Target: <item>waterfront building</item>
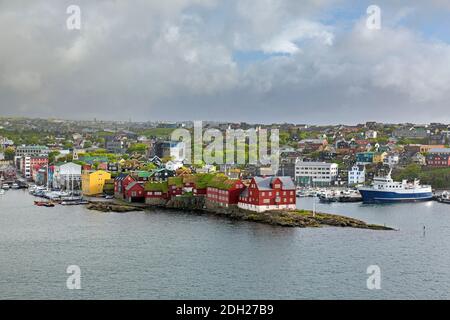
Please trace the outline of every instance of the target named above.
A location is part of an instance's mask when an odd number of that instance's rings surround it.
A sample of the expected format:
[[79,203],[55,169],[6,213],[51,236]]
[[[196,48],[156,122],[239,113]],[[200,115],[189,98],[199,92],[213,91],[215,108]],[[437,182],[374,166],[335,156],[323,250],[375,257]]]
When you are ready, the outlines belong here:
[[353,185],[364,184],[365,182],[365,177],[366,173],[364,165],[360,165],[356,164],[348,171],[348,185],[353,186]]
[[183,177],[177,177],[172,177],[168,178],[168,193],[170,198],[178,196],[183,194],[183,185],[184,187],[183,181]]
[[134,181],[130,183],[125,187],[124,197],[125,195],[125,200],[131,203],[132,202],[141,202],[141,203],[145,202],[145,191],[143,183],[138,181]]
[[241,192],[243,191],[245,187],[242,181],[238,179],[230,179],[226,177],[215,177],[210,183],[206,191],[206,198],[209,203],[214,204],[219,206],[228,207],[231,205],[237,205],[238,203]]
[[328,186],[333,184],[337,180],[338,172],[338,164],[334,163],[318,162],[304,162],[299,159],[296,163],[295,172],[295,180],[298,185],[305,186]]
[[296,210],[296,188],[290,177],[268,177],[264,178],[260,177],[253,177],[249,186],[242,191],[239,197],[238,206],[240,208],[257,212],[263,212],[269,210]]
[[101,170],[97,171],[84,171],[82,175],[82,191],[84,195],[92,196],[93,195],[98,195],[103,193],[104,185],[107,180],[111,179],[111,173]]
[[23,156],[21,157],[20,168],[23,176],[27,179],[32,179],[33,175],[33,168],[41,167],[43,166],[47,166],[48,164],[48,156]]
[[165,204],[168,199],[169,201],[169,192],[168,181],[158,182],[148,181],[150,182],[145,183],[144,187],[145,195],[145,203],[148,204],[154,205],[161,204],[159,205]]
[[114,196],[119,199],[124,199],[125,197],[125,190],[126,188],[130,183],[135,181],[135,180],[132,176],[128,174],[122,173],[115,178],[114,183]]
[[71,162],[67,163],[60,163],[55,165],[54,168],[53,178],[52,182],[53,188],[59,189],[72,190],[70,189],[79,190],[81,187],[81,165],[74,163]]

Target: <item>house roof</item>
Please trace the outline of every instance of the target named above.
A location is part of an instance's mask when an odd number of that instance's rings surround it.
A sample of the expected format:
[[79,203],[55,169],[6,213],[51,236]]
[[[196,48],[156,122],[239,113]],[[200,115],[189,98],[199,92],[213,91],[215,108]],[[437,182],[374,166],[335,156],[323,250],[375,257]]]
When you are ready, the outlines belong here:
[[128,191],[132,189],[132,188],[138,185],[139,186],[142,188],[144,188],[141,183],[137,182],[138,181],[134,181],[132,182],[129,184],[128,184],[126,188],[125,187],[126,191]]
[[282,190],[295,190],[295,186],[291,178],[286,176],[281,176],[283,177],[269,177],[265,178],[261,177],[254,177],[254,180],[259,190],[271,190],[273,189],[272,185],[275,180],[278,179],[281,181],[282,185]]
[[117,181],[122,181],[128,176],[130,175],[123,173],[119,174],[115,179]]

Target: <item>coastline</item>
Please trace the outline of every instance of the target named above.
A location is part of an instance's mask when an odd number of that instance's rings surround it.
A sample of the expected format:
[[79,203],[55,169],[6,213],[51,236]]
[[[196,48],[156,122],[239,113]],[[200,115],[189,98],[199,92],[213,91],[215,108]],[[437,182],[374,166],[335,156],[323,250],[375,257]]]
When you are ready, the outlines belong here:
[[241,209],[236,207],[228,208],[214,206],[209,203],[205,203],[204,199],[197,197],[179,197],[164,204],[159,204],[155,205],[130,203],[116,199],[110,202],[102,201],[90,201],[86,208],[90,210],[94,210],[104,212],[117,212],[121,213],[150,210],[154,209],[173,210],[219,216],[234,220],[261,223],[275,226],[288,227],[310,228],[327,227],[338,227],[364,229],[383,231],[392,231],[396,229],[385,226],[373,224],[369,224],[361,220],[356,219],[341,215],[318,212],[314,213],[309,210],[291,210],[267,211],[260,213]]

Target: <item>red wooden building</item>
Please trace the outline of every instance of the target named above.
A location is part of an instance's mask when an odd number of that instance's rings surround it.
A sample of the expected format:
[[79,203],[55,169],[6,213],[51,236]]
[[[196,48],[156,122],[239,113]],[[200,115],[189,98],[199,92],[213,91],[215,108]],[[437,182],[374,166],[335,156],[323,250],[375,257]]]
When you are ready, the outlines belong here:
[[261,177],[254,177],[251,181],[250,185],[241,194],[239,198],[238,207],[248,210],[259,212],[270,210],[296,210],[296,189],[291,177],[269,177],[265,178]]
[[135,181],[135,179],[131,176],[127,174],[121,174],[115,178],[114,185],[114,193],[115,197],[121,199],[125,199],[125,191],[127,186],[131,183]]
[[450,154],[430,154],[426,156],[426,165],[429,167],[433,167],[437,168],[441,167],[450,167]]
[[227,179],[227,180],[216,183],[213,181],[210,186],[207,187],[206,192],[206,198],[207,200],[220,206],[228,207],[230,205],[237,205],[238,203],[240,194],[244,190],[245,186],[241,180],[237,179]]
[[128,184],[125,188],[125,199],[129,202],[145,202],[145,196],[146,194],[144,188],[143,183],[136,181],[132,181],[132,182]]

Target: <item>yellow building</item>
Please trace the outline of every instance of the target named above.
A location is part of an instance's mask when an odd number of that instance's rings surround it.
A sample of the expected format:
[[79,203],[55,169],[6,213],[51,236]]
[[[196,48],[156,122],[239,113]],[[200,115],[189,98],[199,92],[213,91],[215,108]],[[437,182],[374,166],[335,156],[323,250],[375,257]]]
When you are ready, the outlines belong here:
[[373,159],[373,163],[383,163],[384,160],[387,155],[387,152],[378,152],[374,153]]
[[84,195],[93,195],[102,194],[105,181],[111,179],[111,174],[107,172],[102,170],[96,171],[84,171],[82,175],[82,191]]

